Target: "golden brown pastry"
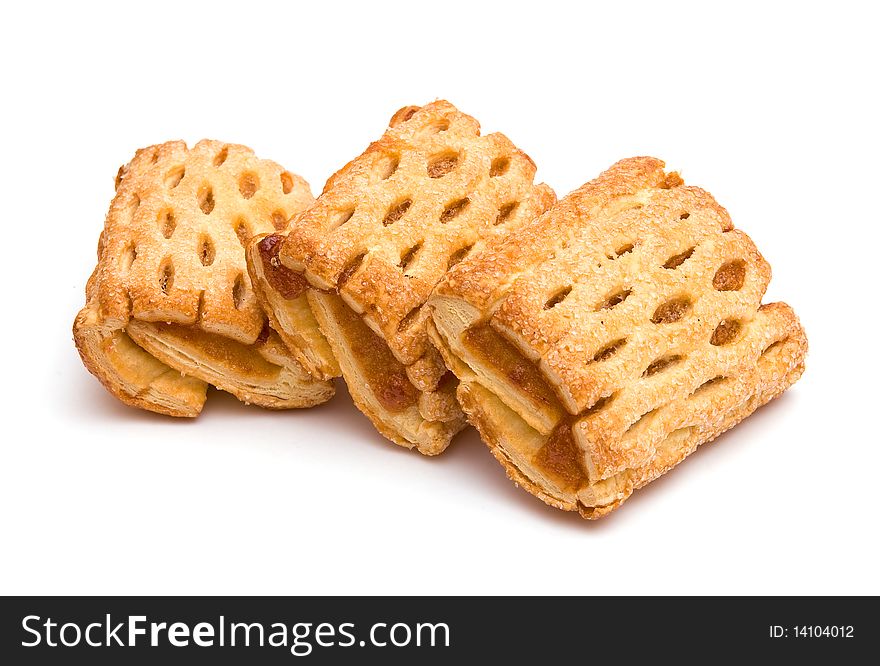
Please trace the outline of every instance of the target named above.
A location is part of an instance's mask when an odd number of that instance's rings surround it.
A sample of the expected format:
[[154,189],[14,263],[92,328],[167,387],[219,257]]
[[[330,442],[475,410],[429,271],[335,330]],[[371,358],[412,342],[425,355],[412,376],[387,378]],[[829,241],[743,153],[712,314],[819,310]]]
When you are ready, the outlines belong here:
[[116,191],[98,245],[98,264],[87,284],[87,304],[76,316],[73,335],[84,364],[116,397],[128,404],[172,416],[197,416],[204,404],[208,382],[231,393],[243,401],[270,408],[308,407],[325,401],[334,394],[331,383],[314,379],[301,367],[270,326],[253,292],[246,269],[243,246],[253,234],[284,228],[288,219],[314,201],[305,181],[270,161],[258,159],[244,146],[204,140],[189,150],[183,142],[171,142],[143,149],[117,174]]
[[745,233],[734,229],[728,214],[706,191],[685,185],[676,173],[665,173],[661,160],[635,157],[621,162],[560,201],[547,213],[482,254],[456,266],[438,286],[429,302],[433,309],[431,335],[460,381],[457,393],[462,406],[510,477],[546,503],[595,519],[618,507],[631,493],[672,468],[704,442],[710,441],[789,387],[803,372],[807,341],[797,317],[786,303],[760,304],[770,278],[770,267]]
[[432,455],[443,451],[465,422],[454,396],[456,382],[427,338],[425,301],[448,268],[544,211],[556,198],[549,186],[533,184],[536,165],[501,134],[480,135],[478,122],[443,100],[420,107],[406,107],[395,114],[385,135],[329,179],[321,196],[298,219],[288,235],[273,234],[256,239],[248,248],[248,267],[257,291],[273,325],[306,368],[320,377],[344,376],[356,405],[371,419],[381,433],[398,444]]

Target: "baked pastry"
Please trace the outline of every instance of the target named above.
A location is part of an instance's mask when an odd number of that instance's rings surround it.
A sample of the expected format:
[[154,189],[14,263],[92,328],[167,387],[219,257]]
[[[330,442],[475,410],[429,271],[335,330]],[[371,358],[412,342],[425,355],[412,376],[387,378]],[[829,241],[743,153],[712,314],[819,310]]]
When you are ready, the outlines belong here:
[[208,383],[230,392],[243,401],[270,408],[308,407],[325,401],[334,394],[331,383],[314,379],[299,365],[269,324],[253,292],[246,269],[243,246],[252,235],[286,227],[288,218],[313,202],[307,183],[271,161],[257,159],[248,147],[205,140],[188,150],[183,142],[170,142],[137,151],[131,162],[118,170],[115,193],[98,245],[98,263],[86,287],[87,302],[74,321],[74,338],[84,364],[116,397],[128,404],[172,416],[196,416],[202,410]]
[[760,304],[770,278],[770,267],[745,233],[734,229],[727,212],[706,191],[684,185],[677,173],[665,173],[663,162],[652,158],[632,158],[621,162],[563,199],[546,214],[512,234],[491,249],[455,267],[438,286],[429,302],[432,309],[431,336],[460,381],[457,393],[463,408],[512,479],[548,504],[595,519],[618,507],[631,493],[672,468],[703,443],[710,441],[789,387],[803,372],[807,341],[797,317],[786,303]]
[[420,107],[406,107],[395,113],[384,136],[330,178],[316,202],[298,217],[288,235],[273,234],[253,240],[248,249],[248,266],[255,287],[274,327],[308,370],[321,377],[344,376],[356,406],[393,442],[431,455],[443,451],[466,421],[454,397],[455,380],[427,338],[425,301],[449,267],[543,212],[556,198],[547,185],[534,185],[535,164],[502,134],[480,135],[478,122],[443,100]]

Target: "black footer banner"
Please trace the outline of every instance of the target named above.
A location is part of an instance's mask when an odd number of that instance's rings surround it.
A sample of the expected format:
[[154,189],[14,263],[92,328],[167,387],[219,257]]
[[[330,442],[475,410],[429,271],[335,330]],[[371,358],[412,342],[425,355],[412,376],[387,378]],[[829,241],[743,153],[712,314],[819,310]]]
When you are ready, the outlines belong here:
[[720,658],[767,656],[847,659],[871,653],[880,645],[880,605],[877,598],[801,597],[673,597],[562,597],[95,597],[8,597],[0,599],[0,664],[81,663],[96,664],[291,663],[448,663],[460,657],[483,657],[515,663],[556,658],[585,662],[597,658],[617,655],[616,663],[628,663],[635,658],[672,659],[713,663]]

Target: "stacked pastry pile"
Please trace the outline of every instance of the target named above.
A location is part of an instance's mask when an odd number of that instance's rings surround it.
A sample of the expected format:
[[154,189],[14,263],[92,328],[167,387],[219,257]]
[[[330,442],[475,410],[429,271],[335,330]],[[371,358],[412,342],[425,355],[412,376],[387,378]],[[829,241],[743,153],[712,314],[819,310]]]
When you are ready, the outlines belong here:
[[469,420],[514,480],[548,503],[594,519],[619,506],[627,497],[790,386],[802,374],[807,338],[787,304],[761,304],[771,269],[747,235],[734,229],[727,212],[705,191],[689,186],[654,158],[625,159],[557,203],[550,187],[534,184],[535,164],[502,134],[481,135],[478,123],[445,101],[396,112],[385,134],[329,179],[322,194],[314,201],[304,180],[241,147],[203,140],[190,151],[179,141],[141,150],[117,177],[117,190],[99,244],[98,264],[87,286],[87,305],[76,318],[74,336],[85,365],[123,402],[174,416],[195,416],[201,409],[209,382],[249,403],[275,408],[308,407],[331,398],[333,377],[343,376],[356,405],[390,441],[431,455],[441,453]]

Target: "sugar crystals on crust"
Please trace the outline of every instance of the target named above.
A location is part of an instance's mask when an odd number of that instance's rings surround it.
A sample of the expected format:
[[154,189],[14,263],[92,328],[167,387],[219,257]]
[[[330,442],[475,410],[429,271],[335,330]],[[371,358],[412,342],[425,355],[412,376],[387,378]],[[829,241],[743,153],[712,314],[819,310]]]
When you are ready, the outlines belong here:
[[547,185],[534,185],[535,164],[502,134],[481,135],[477,121],[443,100],[420,107],[405,107],[395,114],[385,135],[330,178],[316,202],[301,214],[287,236],[271,235],[254,241],[248,251],[248,266],[270,319],[307,368],[320,376],[344,375],[356,405],[372,419],[378,430],[397,443],[429,454],[440,453],[465,422],[454,398],[455,382],[427,337],[425,301],[444,274],[465,257],[479,252],[544,211],[556,198]]
[[731,427],[790,386],[801,375],[808,342],[792,309],[784,303],[761,304],[771,269],[747,235],[734,228],[728,214],[706,191],[685,185],[677,173],[665,173],[661,160],[635,157],[621,162],[560,201],[546,214],[506,238],[490,250],[454,268],[434,291],[431,336],[460,380],[458,396],[466,413],[513,479],[550,504],[596,518],[619,506],[634,490],[667,471],[696,448]]

